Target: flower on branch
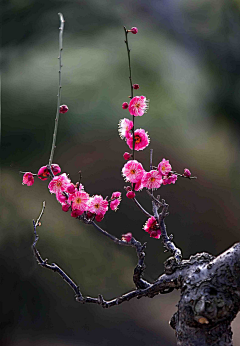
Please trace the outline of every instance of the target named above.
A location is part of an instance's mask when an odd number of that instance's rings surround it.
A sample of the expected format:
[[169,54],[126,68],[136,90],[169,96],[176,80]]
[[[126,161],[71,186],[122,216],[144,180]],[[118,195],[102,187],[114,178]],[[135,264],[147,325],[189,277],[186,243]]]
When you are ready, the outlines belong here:
[[29,186],[33,185],[34,181],[34,177],[32,173],[31,172],[27,172],[23,175],[23,179],[22,184],[27,184],[25,185]]
[[59,112],[63,114],[67,112],[69,111],[67,110],[69,110],[67,105],[61,105],[59,111]]
[[163,183],[162,176],[159,172],[160,171],[154,170],[149,171],[151,172],[145,172],[144,176],[143,177],[141,182],[143,186],[144,187],[148,189],[158,189],[162,184]]
[[150,237],[157,239],[159,239],[161,235],[161,230],[160,230],[156,220],[153,216],[149,218],[143,228],[146,232],[150,234]]
[[135,198],[136,195],[134,191],[128,191],[126,195],[127,198],[131,199]]
[[[144,129],[138,129],[134,131],[134,134],[135,144],[134,148],[136,151],[143,150],[149,145],[150,141],[149,137],[147,133]],[[133,149],[133,136],[130,134],[129,138],[127,139],[127,143],[130,149]]]
[[188,179],[191,175],[191,171],[189,169],[185,168],[184,171],[183,175],[184,177],[188,177]]
[[64,173],[59,176],[53,178],[49,184],[48,187],[51,193],[57,193],[62,191],[66,191],[67,190],[67,186],[71,183],[70,179],[67,177],[66,173]]
[[73,210],[77,210],[81,212],[80,216],[84,211],[88,210],[89,194],[83,191],[75,191],[75,193],[70,195],[68,200],[72,202],[72,208]]
[[127,109],[128,107],[128,103],[127,102],[123,102],[122,107],[122,109]]
[[158,169],[160,174],[164,176],[168,175],[172,169],[172,167],[169,163],[169,160],[165,160],[165,158],[163,158],[161,162],[158,165]]
[[133,122],[130,120],[126,118],[119,120],[119,129],[118,129],[121,140],[122,139],[126,137],[128,137],[129,133],[129,132],[133,127]]
[[138,28],[136,27],[132,27],[131,30],[130,30],[132,34],[137,34],[138,32]]
[[[50,175],[50,174],[49,170],[47,166],[43,166],[39,169],[38,174],[38,178],[42,180],[47,180]],[[60,173],[61,171],[61,169],[59,165],[57,164],[52,164],[51,167],[53,174],[56,175]]]
[[132,233],[130,232],[127,233],[122,235],[122,236],[121,240],[126,242],[130,242],[132,238]]
[[144,96],[136,96],[132,98],[129,104],[129,111],[131,115],[137,116],[141,116],[146,112],[148,108],[148,103],[146,102],[150,102],[149,101],[145,99],[147,98]]
[[175,184],[175,182],[176,182],[178,178],[176,174],[171,174],[168,176],[163,176],[163,185],[172,184],[170,183]]
[[133,89],[137,90],[138,88],[139,90],[139,84],[133,84]]
[[65,204],[68,198],[66,194],[63,194],[61,191],[56,193],[56,198],[61,204]]
[[142,164],[140,163],[136,160],[129,160],[124,166],[122,170],[122,173],[125,178],[125,180],[130,182],[132,183],[136,183],[140,181],[138,180],[141,180],[145,171],[144,170]]
[[131,154],[127,152],[126,151],[123,155],[123,156],[125,160],[129,160],[131,158]]
[[108,201],[105,199],[100,195],[95,195],[89,199],[88,206],[88,211],[89,211],[94,214],[98,215],[103,214],[101,215],[105,215],[105,214],[108,209]]
[[113,192],[111,198],[110,205],[110,209],[114,211],[116,211],[117,210],[119,205],[121,201],[121,192],[120,192],[116,191],[118,192]]

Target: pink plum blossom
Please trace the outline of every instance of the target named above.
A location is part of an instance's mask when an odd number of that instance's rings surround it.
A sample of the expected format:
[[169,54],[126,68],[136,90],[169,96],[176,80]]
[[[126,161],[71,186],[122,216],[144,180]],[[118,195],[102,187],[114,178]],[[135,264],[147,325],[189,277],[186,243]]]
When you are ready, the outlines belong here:
[[124,137],[128,137],[129,132],[133,127],[133,122],[130,120],[126,118],[119,120],[119,130],[118,128],[119,134],[122,140]]
[[[144,129],[138,129],[134,131],[135,144],[134,149],[137,151],[145,149],[149,144],[150,141],[148,135],[145,131]],[[133,136],[130,134],[129,138],[127,139],[127,143],[131,150],[132,148],[133,150]]]
[[98,222],[101,222],[104,217],[104,214],[98,214],[95,216],[95,220]]
[[110,209],[114,211],[116,211],[121,201],[121,192],[115,191],[117,192],[113,192],[111,198],[110,205]]
[[131,30],[130,30],[132,34],[137,34],[138,32],[138,28],[136,27],[132,27]]
[[66,212],[70,209],[70,205],[68,203],[64,203],[63,205],[62,203],[62,209],[65,213]]
[[27,184],[25,185],[29,186],[33,185],[34,181],[34,177],[32,173],[30,172],[26,172],[23,176],[23,180],[22,184]]
[[[47,166],[43,166],[39,169],[38,174],[38,178],[42,180],[47,180],[50,175],[50,173]],[[51,167],[53,174],[56,175],[60,173],[61,171],[61,169],[59,165],[57,164],[52,164]]]
[[157,224],[157,220],[153,216],[149,218],[143,228],[146,232],[150,234],[150,237],[154,238],[159,239],[161,235],[161,231],[158,226]]
[[54,177],[49,184],[48,187],[51,193],[58,193],[62,191],[66,191],[67,187],[70,183],[71,182],[69,178],[67,177],[66,173],[64,173],[59,176]]
[[78,209],[73,209],[71,213],[71,216],[76,218],[77,217],[83,214],[83,211],[82,211]]
[[75,185],[72,183],[71,183],[67,186],[67,190],[66,191],[71,194],[73,194],[76,190]]
[[38,174],[38,178],[42,180],[47,180],[50,175],[50,173],[47,167],[48,166],[43,166],[39,169]]
[[175,184],[175,181],[176,183],[178,177],[177,176],[176,174],[172,174],[168,176],[163,176],[163,185],[172,184],[170,183]]
[[133,233],[129,232],[125,234],[122,234],[122,236],[121,240],[126,242],[130,242],[132,238],[132,234]]
[[164,176],[168,175],[172,169],[172,167],[169,163],[169,160],[165,160],[165,158],[163,158],[161,162],[158,165],[158,169],[160,174]]
[[145,96],[134,96],[129,103],[129,107],[128,108],[131,115],[136,116],[141,116],[147,111],[148,107],[147,101]]
[[[72,209],[74,210],[78,210],[82,213],[87,210],[88,210],[89,194],[83,191],[75,191],[75,193],[74,194],[70,194],[69,199],[72,203]],[[79,215],[81,215],[80,213]]]
[[135,198],[136,195],[134,191],[128,191],[126,195],[127,198],[131,199]]
[[156,170],[152,170],[149,172],[145,172],[144,176],[143,177],[141,182],[142,182],[143,187],[147,188],[148,189],[158,189],[161,185],[163,181],[162,180],[162,175]]
[[122,109],[127,109],[128,107],[128,103],[127,102],[123,102],[122,107]]
[[188,179],[191,175],[191,173],[189,169],[185,168],[184,171],[183,175],[184,177],[188,177]]
[[67,105],[61,105],[59,111],[59,112],[63,114],[67,112],[69,111],[67,110],[69,110]]
[[122,173],[126,180],[132,183],[136,183],[140,181],[144,173],[145,172],[141,163],[140,163],[136,160],[129,160],[124,166],[122,170]]
[[[138,191],[142,190],[144,186],[143,186],[141,178],[139,181],[135,183],[134,190],[134,191]],[[144,173],[145,175],[145,170]],[[133,187],[133,184],[132,185]]]
[[123,156],[125,160],[129,160],[131,158],[131,154],[127,152],[126,151],[123,155]]
[[97,215],[102,214],[104,215],[108,209],[108,201],[105,199],[100,195],[96,195],[92,197],[89,200],[88,206],[88,210],[92,213],[96,214]]
[[67,195],[63,194],[60,190],[60,192],[57,192],[56,195],[56,199],[62,204],[66,203],[67,199],[68,199]]

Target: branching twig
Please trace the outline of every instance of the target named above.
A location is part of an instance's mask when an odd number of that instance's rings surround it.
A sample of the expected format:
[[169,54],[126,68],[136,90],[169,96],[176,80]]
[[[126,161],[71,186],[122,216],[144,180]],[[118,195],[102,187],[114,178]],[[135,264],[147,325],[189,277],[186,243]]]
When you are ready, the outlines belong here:
[[59,62],[59,82],[57,100],[57,109],[55,121],[55,125],[54,129],[52,145],[49,161],[49,166],[51,167],[52,162],[56,145],[56,140],[58,127],[59,115],[60,108],[61,94],[61,87],[62,89],[61,82],[61,73],[62,63],[61,56],[63,48],[63,45],[62,40],[63,42],[62,36],[63,38],[64,22],[65,22],[63,17],[62,13],[58,13],[58,14],[60,18],[59,39],[59,58],[58,56]]
[[[139,261],[134,273],[135,280],[134,281],[138,289],[127,293],[121,296],[109,301],[104,300],[103,296],[99,294],[98,298],[86,297],[83,296],[78,285],[55,263],[49,264],[47,263],[47,259],[43,260],[39,252],[36,248],[36,245],[39,238],[36,231],[36,227],[38,226],[44,211],[45,205],[44,202],[42,210],[36,222],[33,220],[34,233],[35,237],[34,242],[32,246],[35,257],[39,265],[46,268],[58,273],[67,284],[72,288],[75,293],[76,301],[83,303],[94,303],[100,305],[104,308],[112,307],[113,306],[118,305],[133,298],[137,297],[138,299],[144,296],[152,298],[156,295],[160,293],[168,293],[175,288],[179,288],[176,285],[176,276],[163,274],[155,283],[151,284],[141,279],[141,275],[144,268],[144,259],[145,255],[143,251],[146,247],[146,243],[142,245],[132,237],[130,244],[119,240],[113,236],[109,237],[120,245],[129,245],[135,247],[138,255]],[[110,233],[104,231],[105,236]]]

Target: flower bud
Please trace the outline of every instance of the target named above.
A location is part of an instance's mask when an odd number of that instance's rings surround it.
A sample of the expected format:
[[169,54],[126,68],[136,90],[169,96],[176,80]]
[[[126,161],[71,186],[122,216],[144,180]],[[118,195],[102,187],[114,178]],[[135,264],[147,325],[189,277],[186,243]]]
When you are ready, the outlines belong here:
[[23,180],[22,184],[24,185],[25,183],[28,187],[29,186],[33,185],[34,181],[34,178],[32,173],[30,172],[26,172],[23,176]]
[[67,105],[61,105],[59,111],[59,112],[63,114],[67,112],[69,111],[67,110],[69,110]]
[[135,198],[136,195],[134,191],[129,191],[129,193],[128,191],[126,195],[127,197],[127,198],[131,199]]
[[138,88],[139,90],[139,84],[133,84],[133,89],[137,90]]
[[191,173],[189,169],[185,168],[184,171],[183,175],[184,177],[188,177],[188,179],[191,175]]
[[122,109],[127,109],[128,107],[128,103],[127,102],[123,102],[122,107]]
[[137,34],[138,32],[138,28],[136,27],[132,27],[130,31],[134,34]]
[[132,238],[132,233],[128,232],[128,233],[122,235],[122,236],[121,240],[126,242],[130,242]]
[[123,157],[125,160],[129,160],[131,158],[131,154],[127,152],[126,151],[123,155]]

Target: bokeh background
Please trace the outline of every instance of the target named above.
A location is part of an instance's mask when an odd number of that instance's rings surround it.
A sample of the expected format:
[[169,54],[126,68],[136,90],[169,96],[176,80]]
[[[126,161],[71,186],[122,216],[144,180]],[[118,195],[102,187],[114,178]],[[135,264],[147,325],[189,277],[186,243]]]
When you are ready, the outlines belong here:
[[[84,295],[96,296],[101,292],[107,300],[133,289],[132,274],[136,261],[135,249],[117,247],[92,227],[81,224],[63,211],[47,188],[47,183],[37,179],[32,187],[22,186],[19,171],[37,172],[40,166],[47,164],[50,151],[56,110],[58,78],[58,12],[62,12],[65,18],[62,82],[62,103],[68,104],[69,112],[61,116],[54,160],[76,182],[78,178],[78,170],[82,171],[83,183],[88,193],[109,196],[118,189],[124,194],[121,206],[117,213],[109,211],[102,223],[102,227],[117,236],[130,231],[142,242],[148,241],[146,260],[147,267],[145,277],[152,282],[163,272],[163,262],[170,255],[164,253],[161,242],[151,238],[141,229],[146,219],[132,202],[125,197],[121,169],[124,163],[122,155],[128,148],[118,135],[117,126],[120,119],[128,116],[128,110],[122,110],[121,105],[130,94],[126,48],[124,42],[123,24],[129,27],[138,26],[138,35],[129,35],[134,83],[140,84],[140,90],[134,95],[144,95],[151,101],[148,113],[136,120],[136,127],[148,130],[152,145],[136,155],[147,171],[149,164],[149,148],[154,148],[154,165],[164,158],[169,159],[174,169],[181,173],[186,166],[197,176],[197,180],[180,179],[175,185],[163,186],[159,191],[170,205],[170,214],[166,221],[169,233],[173,233],[175,242],[182,250],[184,258],[203,250],[218,255],[239,240],[240,170],[240,0],[137,0],[87,0],[83,1],[31,0],[4,0],[2,10],[2,77],[1,200],[0,264],[1,296],[1,343],[9,346],[32,345],[87,346],[154,345],[175,346],[174,332],[167,323],[176,309],[179,292],[150,299],[135,300],[107,310],[94,306],[81,305],[75,302],[72,290],[55,274],[39,267],[32,255],[31,246],[33,239],[32,219],[37,217],[41,209],[42,201],[46,200],[46,209],[39,232],[40,238],[38,247],[43,257],[60,265],[79,285]],[[235,346],[240,344],[239,315],[233,324]],[[146,209],[152,207],[145,191],[137,196]]]

